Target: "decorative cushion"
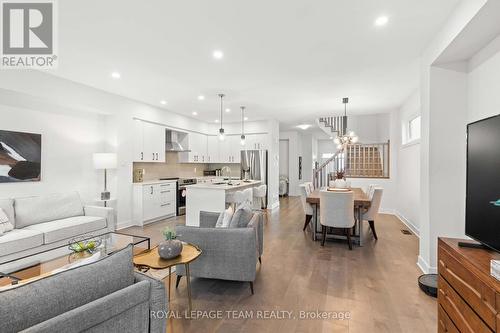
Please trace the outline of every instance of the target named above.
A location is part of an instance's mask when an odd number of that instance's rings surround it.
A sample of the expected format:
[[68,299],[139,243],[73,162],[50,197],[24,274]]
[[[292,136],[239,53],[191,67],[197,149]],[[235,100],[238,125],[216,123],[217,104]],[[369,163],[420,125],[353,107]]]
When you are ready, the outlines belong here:
[[9,221],[14,227],[15,229],[15,221],[14,204],[14,200],[12,199],[0,199],[0,208],[2,208],[7,216],[9,220]]
[[228,228],[232,219],[233,215],[233,209],[230,205],[230,207],[220,214],[215,227],[218,228]]
[[43,196],[16,198],[14,202],[16,218],[15,228],[23,228],[30,225],[57,220],[63,219],[71,217],[84,215],[84,209],[79,195],[76,191],[71,193],[47,195]]
[[5,212],[1,207],[0,210],[0,236],[4,234],[6,232],[10,231],[14,229],[13,225],[10,223],[9,218]]
[[237,209],[232,218],[230,223],[229,228],[246,228],[248,224],[254,215],[254,212],[248,207],[243,206],[238,209]]
[[6,233],[0,237],[0,255],[3,256],[22,251],[40,246],[43,244],[43,233],[39,231],[22,229],[15,229],[7,233]]

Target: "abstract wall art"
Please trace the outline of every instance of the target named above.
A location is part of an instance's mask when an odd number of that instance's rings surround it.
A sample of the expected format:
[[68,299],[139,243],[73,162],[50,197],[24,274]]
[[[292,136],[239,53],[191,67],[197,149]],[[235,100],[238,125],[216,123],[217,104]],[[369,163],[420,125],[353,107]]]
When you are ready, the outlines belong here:
[[0,183],[21,182],[40,181],[41,167],[41,135],[39,134],[9,131],[0,130]]

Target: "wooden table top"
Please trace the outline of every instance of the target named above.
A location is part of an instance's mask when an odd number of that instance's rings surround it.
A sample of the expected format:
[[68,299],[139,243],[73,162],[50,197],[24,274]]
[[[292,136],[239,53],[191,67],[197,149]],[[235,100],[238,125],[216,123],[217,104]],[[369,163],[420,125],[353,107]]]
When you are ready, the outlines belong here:
[[147,267],[155,269],[163,269],[177,265],[190,263],[196,259],[202,254],[202,250],[194,245],[187,243],[183,243],[183,248],[181,254],[177,257],[170,259],[164,259],[160,258],[157,250],[158,246],[157,246],[138,255],[133,258],[134,265],[140,267]]
[[[357,207],[362,207],[366,208],[370,207],[371,203],[370,199],[368,197],[364,191],[360,188],[350,188],[352,189],[350,190],[354,192],[354,205]],[[306,203],[307,202],[311,204],[319,205],[320,203],[320,189],[317,189],[311,193],[306,199]]]

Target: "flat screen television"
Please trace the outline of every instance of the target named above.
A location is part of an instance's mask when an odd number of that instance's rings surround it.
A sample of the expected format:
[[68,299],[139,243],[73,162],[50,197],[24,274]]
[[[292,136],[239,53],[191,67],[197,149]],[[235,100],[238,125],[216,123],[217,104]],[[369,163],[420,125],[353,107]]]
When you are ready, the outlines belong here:
[[494,250],[500,252],[500,115],[495,116],[472,123],[467,125],[467,163],[466,196],[466,235]]

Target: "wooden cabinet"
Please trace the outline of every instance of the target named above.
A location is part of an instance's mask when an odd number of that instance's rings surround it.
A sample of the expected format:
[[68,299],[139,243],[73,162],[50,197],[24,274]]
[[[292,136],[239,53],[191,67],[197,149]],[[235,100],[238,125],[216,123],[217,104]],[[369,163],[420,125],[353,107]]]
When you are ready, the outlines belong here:
[[164,181],[156,183],[138,183],[134,184],[134,208],[133,206],[135,225],[141,225],[168,217],[175,216],[177,208],[176,206],[177,190],[176,181]]
[[439,273],[438,292],[438,332],[499,332],[500,294],[500,282],[490,275],[490,259],[500,260],[500,254],[483,249],[463,248],[458,246],[459,239],[440,238],[438,242],[438,269]]
[[134,162],[165,162],[165,143],[166,139],[165,134],[165,127],[159,125],[138,120],[134,120],[134,142],[133,146],[134,152]]

